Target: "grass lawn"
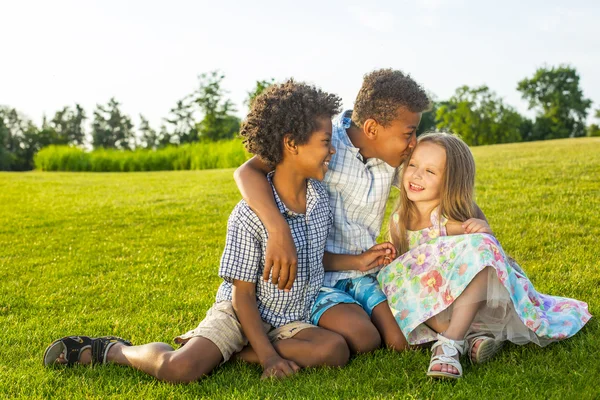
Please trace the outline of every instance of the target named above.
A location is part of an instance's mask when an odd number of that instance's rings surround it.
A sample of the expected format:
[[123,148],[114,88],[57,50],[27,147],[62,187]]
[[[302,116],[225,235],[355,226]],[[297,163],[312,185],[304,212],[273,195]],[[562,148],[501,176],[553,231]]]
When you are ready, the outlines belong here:
[[[43,369],[42,352],[53,339],[68,335],[119,335],[139,344],[151,341],[171,342],[173,337],[196,326],[212,303],[220,281],[216,274],[223,245],[228,214],[239,199],[232,177],[233,170],[136,173],[0,173],[0,398],[20,397],[49,398],[260,398],[536,398],[600,398],[600,328],[596,317],[574,338],[546,347],[508,345],[491,363],[473,368],[465,361],[465,378],[457,382],[435,382],[425,376],[430,354],[427,350],[397,354],[386,349],[354,357],[344,369],[308,369],[285,381],[259,381],[260,367],[231,362],[196,384],[172,385],[159,382],[137,371],[113,365],[64,369]],[[520,262],[539,291],[587,301],[594,316],[600,309],[600,139],[584,138],[531,143],[489,146],[473,149],[478,166],[477,202],[484,211],[505,250]]]

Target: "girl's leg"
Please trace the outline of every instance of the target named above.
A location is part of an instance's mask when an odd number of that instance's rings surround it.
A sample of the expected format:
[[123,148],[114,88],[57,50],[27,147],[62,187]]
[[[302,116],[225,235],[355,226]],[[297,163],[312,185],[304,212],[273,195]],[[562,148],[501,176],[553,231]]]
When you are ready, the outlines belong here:
[[[160,380],[175,383],[185,383],[195,381],[212,371],[222,360],[222,354],[216,345],[209,340],[201,337],[193,337],[183,347],[177,350],[165,343],[153,343],[137,346],[126,346],[119,343],[114,344],[108,351],[107,358],[109,362],[132,367],[140,370]],[[91,350],[87,349],[82,352],[79,363],[84,364],[91,363]],[[57,361],[61,363],[67,362],[61,355]]]
[[[348,361],[350,353],[348,346],[342,336],[333,332],[318,328],[308,328],[301,331],[290,338],[277,341],[273,345],[281,357],[293,361],[301,367],[330,366],[340,367],[345,365]],[[247,345],[236,357],[250,363],[259,363],[258,357],[250,345]]]
[[[459,297],[454,301],[449,323],[441,323],[436,316],[427,321],[426,324],[439,333],[443,333],[445,337],[455,340],[463,340],[465,337],[479,309],[483,305],[487,295],[487,287],[489,268],[488,266],[479,272]],[[431,370],[447,372],[458,375],[458,371],[453,367],[446,364],[438,364]],[[438,353],[442,351],[440,347]]]

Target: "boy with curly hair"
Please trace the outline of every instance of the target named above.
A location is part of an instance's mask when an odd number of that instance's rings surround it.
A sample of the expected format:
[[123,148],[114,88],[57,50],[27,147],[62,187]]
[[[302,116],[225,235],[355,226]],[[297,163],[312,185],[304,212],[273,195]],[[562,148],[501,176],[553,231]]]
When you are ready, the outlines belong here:
[[[323,263],[326,271],[325,286],[320,292],[314,307],[311,319],[313,323],[341,334],[354,352],[367,352],[378,348],[382,342],[389,347],[399,350],[406,349],[407,343],[375,278],[375,272],[394,258],[397,252],[391,243],[376,244],[383,220],[391,186],[396,183],[397,170],[416,144],[416,132],[422,113],[430,108],[430,101],[424,89],[409,76],[398,70],[380,69],[366,75],[355,102],[354,110],[344,111],[333,123],[332,140],[337,152],[330,161],[329,172],[324,181],[334,216],[334,224],[327,240]],[[271,234],[267,247],[266,267],[263,276],[281,289],[288,289],[296,277],[297,252],[288,228],[278,213],[265,176],[271,168],[255,156],[239,168],[234,176],[243,197],[259,216]]]
[[241,130],[247,149],[273,170],[268,175],[266,181],[277,211],[286,224],[297,251],[297,271],[295,282],[284,292],[261,279],[264,266],[266,246],[270,236],[264,224],[244,200],[239,202],[229,217],[226,242],[218,273],[223,280],[216,297],[216,301],[198,327],[174,339],[183,346],[177,350],[165,343],[153,343],[136,346],[121,338],[72,336],[57,340],[48,347],[44,355],[45,366],[58,362],[66,365],[111,362],[139,369],[163,381],[176,382],[194,382],[234,355],[244,360],[262,364],[264,376],[284,377],[297,372],[300,368],[323,365],[342,366],[349,360],[349,350],[343,336],[310,324],[310,314],[316,297],[323,283],[324,273],[322,262],[325,244],[332,222],[328,196],[320,181],[324,178],[330,160],[335,151],[331,145],[332,117],[339,111],[340,99],[317,88],[291,80],[271,87],[255,99]]

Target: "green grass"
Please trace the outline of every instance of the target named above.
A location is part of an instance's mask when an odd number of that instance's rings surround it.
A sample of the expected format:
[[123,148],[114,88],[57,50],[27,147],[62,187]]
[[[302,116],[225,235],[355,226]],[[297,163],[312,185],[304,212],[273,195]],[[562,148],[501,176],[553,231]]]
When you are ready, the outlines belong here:
[[[399,354],[386,350],[354,357],[344,369],[311,368],[285,381],[259,381],[260,367],[231,362],[195,385],[167,385],[136,371],[112,365],[91,368],[43,369],[41,359],[44,349],[54,339],[69,334],[118,334],[135,342],[166,341],[196,325],[212,303],[219,283],[217,272],[228,214],[240,198],[232,179],[233,169],[200,171],[121,173],[1,173],[0,181],[0,398],[18,397],[51,398],[249,398],[557,398],[599,398],[600,328],[595,318],[575,337],[542,349],[533,345],[508,347],[490,363],[475,368],[465,363],[465,378],[458,382],[433,382],[424,375],[430,357],[426,350]],[[473,149],[478,166],[477,199],[505,249],[520,262],[539,291],[588,301],[592,315],[600,310],[600,248],[597,244],[600,233],[600,139],[587,138],[482,147]]]
[[213,142],[204,142],[170,146],[156,150],[138,149],[131,151],[127,151],[112,149],[99,149],[89,152],[76,147],[51,145],[40,150],[34,157],[36,169],[43,171],[98,172],[125,172],[148,171],[216,169],[238,167],[251,156],[245,150],[241,140],[236,139]]

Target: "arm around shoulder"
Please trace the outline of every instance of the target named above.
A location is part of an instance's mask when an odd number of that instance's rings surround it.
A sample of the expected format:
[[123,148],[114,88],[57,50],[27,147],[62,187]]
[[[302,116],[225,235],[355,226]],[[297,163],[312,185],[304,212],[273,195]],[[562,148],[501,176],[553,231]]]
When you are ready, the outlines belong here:
[[[267,280],[271,274],[272,283],[278,284],[279,289],[291,289],[296,277],[297,254],[289,226],[276,205],[271,186],[266,177],[271,168],[259,158],[255,156],[238,168],[233,175],[242,196],[246,202],[259,218],[269,233],[265,254],[265,264],[262,279]],[[282,275],[284,279],[279,279]]]

